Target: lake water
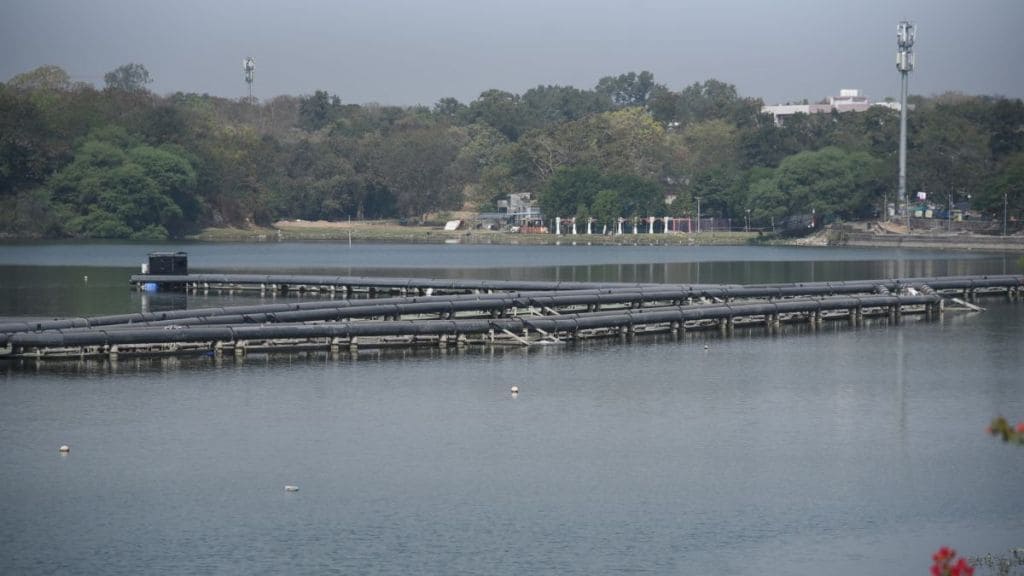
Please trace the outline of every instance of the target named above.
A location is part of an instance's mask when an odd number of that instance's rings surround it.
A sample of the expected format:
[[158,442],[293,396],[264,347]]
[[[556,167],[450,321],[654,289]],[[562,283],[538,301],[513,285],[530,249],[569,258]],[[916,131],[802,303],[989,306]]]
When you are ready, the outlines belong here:
[[[571,346],[359,354],[358,358],[300,354],[227,358],[140,359],[0,366],[0,572],[15,574],[764,574],[926,574],[933,550],[947,544],[966,554],[1002,553],[1024,543],[1024,449],[1003,445],[982,431],[995,414],[1024,420],[1024,304],[989,299],[986,313],[948,313],[939,321],[787,328],[775,336],[748,329],[727,340],[713,335],[585,342]],[[0,316],[53,317],[254,302],[258,296],[150,296],[128,290],[127,280],[150,250],[187,249],[192,270],[281,270],[363,275],[661,282],[748,283],[1021,272],[1015,256],[900,251],[730,247],[649,247],[273,244],[128,245],[0,244]]]

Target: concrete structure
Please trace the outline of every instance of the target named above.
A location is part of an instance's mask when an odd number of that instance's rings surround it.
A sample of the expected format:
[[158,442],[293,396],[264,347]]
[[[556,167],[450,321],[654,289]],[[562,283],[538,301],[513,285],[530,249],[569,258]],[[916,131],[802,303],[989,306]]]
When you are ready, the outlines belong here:
[[856,89],[841,89],[839,95],[829,97],[827,103],[803,104],[790,104],[763,106],[761,112],[765,114],[772,114],[776,125],[783,126],[786,118],[798,114],[819,114],[830,113],[834,111],[841,113],[848,112],[863,112],[874,106],[879,106],[899,111],[901,106],[896,102],[871,102],[869,98]]
[[516,228],[535,227],[543,226],[543,216],[539,207],[530,193],[514,193],[509,195],[508,200],[501,200],[497,202],[497,212],[479,213],[478,220],[484,222],[497,222],[504,226]]

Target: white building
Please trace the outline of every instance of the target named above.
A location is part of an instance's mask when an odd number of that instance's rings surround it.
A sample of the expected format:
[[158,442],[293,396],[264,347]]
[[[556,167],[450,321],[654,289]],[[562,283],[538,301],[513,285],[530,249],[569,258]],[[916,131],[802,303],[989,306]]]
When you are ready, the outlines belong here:
[[763,106],[761,112],[765,114],[772,114],[776,125],[781,126],[785,123],[785,118],[797,114],[816,114],[836,112],[862,112],[873,106],[882,106],[899,111],[899,103],[893,102],[883,102],[873,103],[857,89],[841,89],[838,96],[829,97],[828,103],[810,104],[791,104]]

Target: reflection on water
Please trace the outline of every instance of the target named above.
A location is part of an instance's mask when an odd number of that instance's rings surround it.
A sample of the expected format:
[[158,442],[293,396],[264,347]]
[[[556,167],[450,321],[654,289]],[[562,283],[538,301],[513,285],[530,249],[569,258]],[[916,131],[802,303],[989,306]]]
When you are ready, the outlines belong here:
[[183,291],[153,292],[140,291],[136,293],[139,303],[139,311],[143,313],[158,312],[189,309],[189,296]]
[[[668,283],[739,283],[746,284],[853,280],[879,278],[1016,273],[1022,272],[1013,255],[934,253],[899,250],[813,250],[790,248],[733,247],[672,248],[660,247],[548,247],[470,246],[451,253],[449,246],[360,246],[358,261],[365,266],[323,266],[338,247],[330,245],[274,245],[282,257],[275,257],[260,245],[199,245],[190,246],[190,268],[196,271],[219,271],[218,265],[246,271],[283,271],[360,276],[387,276],[544,281]],[[34,258],[31,245],[0,254],[0,273],[0,316],[73,316],[136,312],[146,307],[153,311],[187,307],[191,308],[275,301],[279,298],[320,298],[293,294],[285,296],[214,292],[189,295],[187,299],[140,294],[128,289],[127,277],[138,270],[130,263],[143,257],[148,246],[115,245],[86,249],[35,247],[44,254]],[[69,253],[81,255],[83,262],[75,265],[31,265],[27,263],[64,263]],[[123,262],[125,267],[97,267],[84,264]],[[437,267],[423,267],[436,261]]]

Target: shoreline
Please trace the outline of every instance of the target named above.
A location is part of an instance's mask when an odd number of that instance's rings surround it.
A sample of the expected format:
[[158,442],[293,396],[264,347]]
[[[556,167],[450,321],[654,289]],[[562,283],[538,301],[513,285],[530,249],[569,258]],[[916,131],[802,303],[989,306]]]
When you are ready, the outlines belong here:
[[702,232],[698,234],[671,233],[606,235],[566,234],[529,234],[478,229],[449,231],[440,226],[405,226],[390,222],[289,222],[276,222],[271,228],[208,228],[188,238],[190,240],[216,242],[318,241],[336,241],[435,244],[551,245],[618,245],[625,246],[648,245],[745,245],[757,238],[757,232]]
[[[562,234],[534,234],[478,229],[449,231],[440,226],[405,226],[392,221],[325,222],[281,221],[269,227],[211,227],[179,240],[206,242],[330,242],[438,244],[633,246],[740,246],[749,245],[782,246],[892,248],[935,250],[1007,252],[1024,253],[1024,234],[997,236],[965,232],[916,231],[911,233],[863,223],[828,226],[811,235],[797,238],[773,238],[760,236],[758,231],[703,231],[699,233],[648,233],[612,235]],[[75,239],[2,237],[0,242],[67,241]]]
[[787,246],[893,248],[974,251],[997,251],[1024,252],[1024,235],[995,236],[971,233],[897,232],[878,227],[871,231],[861,226],[849,225],[827,227],[810,236],[786,239],[780,238],[762,239],[757,232],[728,232],[716,231],[693,233],[598,235],[574,234],[526,234],[501,231],[475,230],[446,231],[440,226],[405,226],[389,221],[361,222],[321,222],[281,221],[268,228],[209,228],[188,239],[214,242],[225,241],[263,242],[268,241],[335,241],[436,244],[448,243],[514,245],[687,246],[764,245]]

